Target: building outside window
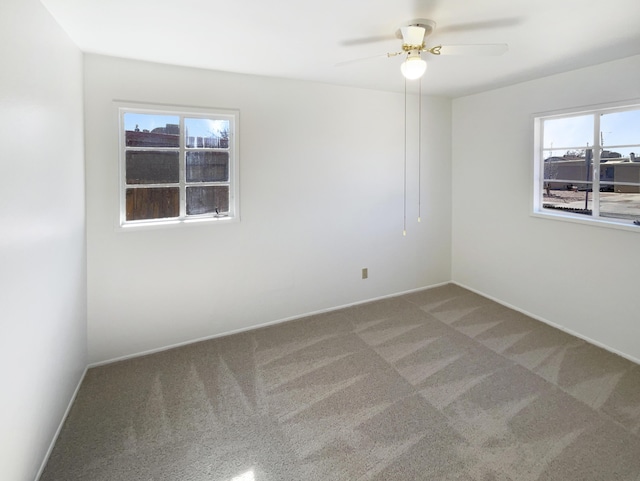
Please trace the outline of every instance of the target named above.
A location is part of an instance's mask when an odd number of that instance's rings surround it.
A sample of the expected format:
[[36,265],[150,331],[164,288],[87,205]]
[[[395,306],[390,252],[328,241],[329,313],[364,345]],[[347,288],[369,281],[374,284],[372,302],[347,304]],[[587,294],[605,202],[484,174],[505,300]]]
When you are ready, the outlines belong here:
[[237,125],[238,113],[234,111],[176,110],[164,108],[153,109],[124,107],[120,109],[121,181],[120,210],[120,225],[124,227],[154,224],[166,224],[205,220],[216,221],[238,220],[238,176]]
[[640,229],[640,104],[620,106],[610,106],[537,116],[535,122],[534,213],[572,220],[583,219],[609,225],[632,226]]

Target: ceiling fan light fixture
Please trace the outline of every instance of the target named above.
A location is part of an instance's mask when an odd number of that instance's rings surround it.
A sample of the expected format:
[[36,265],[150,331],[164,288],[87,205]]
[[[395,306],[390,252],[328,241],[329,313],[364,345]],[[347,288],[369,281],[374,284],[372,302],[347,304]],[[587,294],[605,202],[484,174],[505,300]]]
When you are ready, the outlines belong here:
[[421,78],[424,74],[427,67],[427,63],[421,57],[419,51],[410,51],[408,55],[406,60],[401,64],[401,70],[402,74],[406,79],[411,80],[417,79]]

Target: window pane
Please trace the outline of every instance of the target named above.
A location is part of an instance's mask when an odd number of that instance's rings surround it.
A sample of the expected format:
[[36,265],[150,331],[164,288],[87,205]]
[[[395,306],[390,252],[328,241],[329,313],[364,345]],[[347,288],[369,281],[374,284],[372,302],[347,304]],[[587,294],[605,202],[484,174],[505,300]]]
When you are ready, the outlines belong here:
[[229,152],[207,151],[192,151],[186,153],[186,178],[187,182],[225,182],[229,180]]
[[138,188],[126,190],[126,220],[130,221],[134,220],[151,219],[178,217],[180,212],[179,187],[168,187],[166,188]]
[[611,150],[603,149],[601,153],[601,162],[619,161],[620,162],[640,162],[640,145],[634,145],[626,147],[611,147]]
[[[618,183],[635,183],[640,184],[640,162],[616,161],[611,161],[601,164],[600,169],[601,174],[600,178],[602,182],[609,184]],[[624,193],[624,190],[618,190],[624,188],[624,186],[616,186],[616,192],[620,191]],[[612,186],[609,190],[613,190]]]
[[229,186],[203,186],[201,187],[187,187],[186,194],[186,209],[187,215],[196,215],[201,214],[216,213],[225,214],[229,211]]
[[229,148],[229,120],[194,118],[185,118],[185,130],[186,144],[187,148]]
[[636,186],[627,186],[613,185],[613,192],[600,192],[600,215],[603,217],[612,217],[630,220],[636,220],[640,219],[640,185]]
[[586,187],[585,183],[591,181],[592,153],[592,149],[572,154],[566,154],[561,157],[554,156],[546,158],[544,162],[544,179],[550,184],[552,188],[569,189],[576,186],[580,188]]
[[[564,148],[585,148],[594,144],[593,136],[594,134],[594,122],[593,115],[571,117],[544,120],[544,125],[543,132],[545,149]],[[551,155],[564,155],[566,151],[552,153]]]
[[618,145],[635,145],[640,144],[640,110],[627,111],[604,114],[601,117],[601,138],[603,147]]
[[126,151],[126,184],[174,183],[179,182],[179,152],[165,151]]
[[167,115],[156,115],[132,113],[124,113],[124,120],[126,147],[179,147],[179,117]]
[[544,187],[543,192],[543,208],[588,215],[592,215],[592,201],[593,197],[592,193],[587,190],[563,190],[557,189],[555,190]]
[[543,198],[543,208],[588,215],[592,215],[592,181],[591,177],[592,159],[592,150],[588,149],[585,151],[565,154],[561,157],[551,157],[546,159],[544,165]]

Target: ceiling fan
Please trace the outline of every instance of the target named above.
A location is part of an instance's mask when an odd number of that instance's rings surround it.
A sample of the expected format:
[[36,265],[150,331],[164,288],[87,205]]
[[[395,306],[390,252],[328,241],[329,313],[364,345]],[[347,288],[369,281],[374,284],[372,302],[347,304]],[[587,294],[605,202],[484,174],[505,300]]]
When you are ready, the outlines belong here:
[[[507,44],[446,45],[426,46],[426,38],[434,32],[436,25],[434,21],[426,19],[415,19],[400,27],[395,33],[395,37],[402,40],[401,51],[346,61],[336,64],[336,67],[380,57],[393,57],[406,54],[406,59],[401,66],[401,72],[406,79],[417,79],[422,77],[426,70],[427,64],[421,57],[423,52],[434,55],[502,55],[509,49]],[[403,236],[406,236],[407,206],[407,112],[407,84],[405,80],[404,100],[405,104],[404,123],[404,195]],[[518,22],[518,19],[502,19],[497,21],[479,22],[450,27],[448,31],[472,28],[493,28],[497,26],[507,26]],[[422,135],[417,135],[418,147],[418,222],[421,222],[421,191],[420,178],[421,141]],[[388,36],[378,36],[361,39],[347,40],[342,45],[356,45],[387,40]],[[422,98],[421,83],[419,83],[418,102],[418,132],[421,132]]]
[[423,52],[435,55],[487,55],[492,56],[504,54],[508,49],[508,44],[437,45],[427,48],[426,39],[435,29],[436,25],[434,21],[426,19],[415,19],[400,27],[396,32],[395,37],[402,40],[402,50],[374,56],[344,62],[337,64],[339,66],[379,57],[393,57],[406,54],[406,59],[401,65],[401,72],[406,79],[417,79],[423,76],[426,70],[427,64],[421,57]]

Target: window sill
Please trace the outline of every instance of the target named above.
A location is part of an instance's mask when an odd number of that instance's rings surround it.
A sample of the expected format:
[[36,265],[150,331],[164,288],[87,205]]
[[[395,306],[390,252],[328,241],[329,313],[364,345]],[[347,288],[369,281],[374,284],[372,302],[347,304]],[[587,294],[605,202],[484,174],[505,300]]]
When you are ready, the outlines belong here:
[[607,228],[630,231],[636,232],[640,232],[640,226],[635,225],[631,222],[633,221],[609,220],[601,218],[596,219],[585,217],[584,215],[578,214],[551,212],[539,210],[540,211],[535,211],[530,215],[533,217],[580,224],[592,226],[592,227]]
[[146,222],[121,224],[116,226],[116,231],[121,232],[128,232],[152,230],[180,228],[207,225],[225,225],[233,223],[238,223],[240,220],[238,216],[233,217],[219,217],[215,218],[211,217],[182,220],[174,220]]

